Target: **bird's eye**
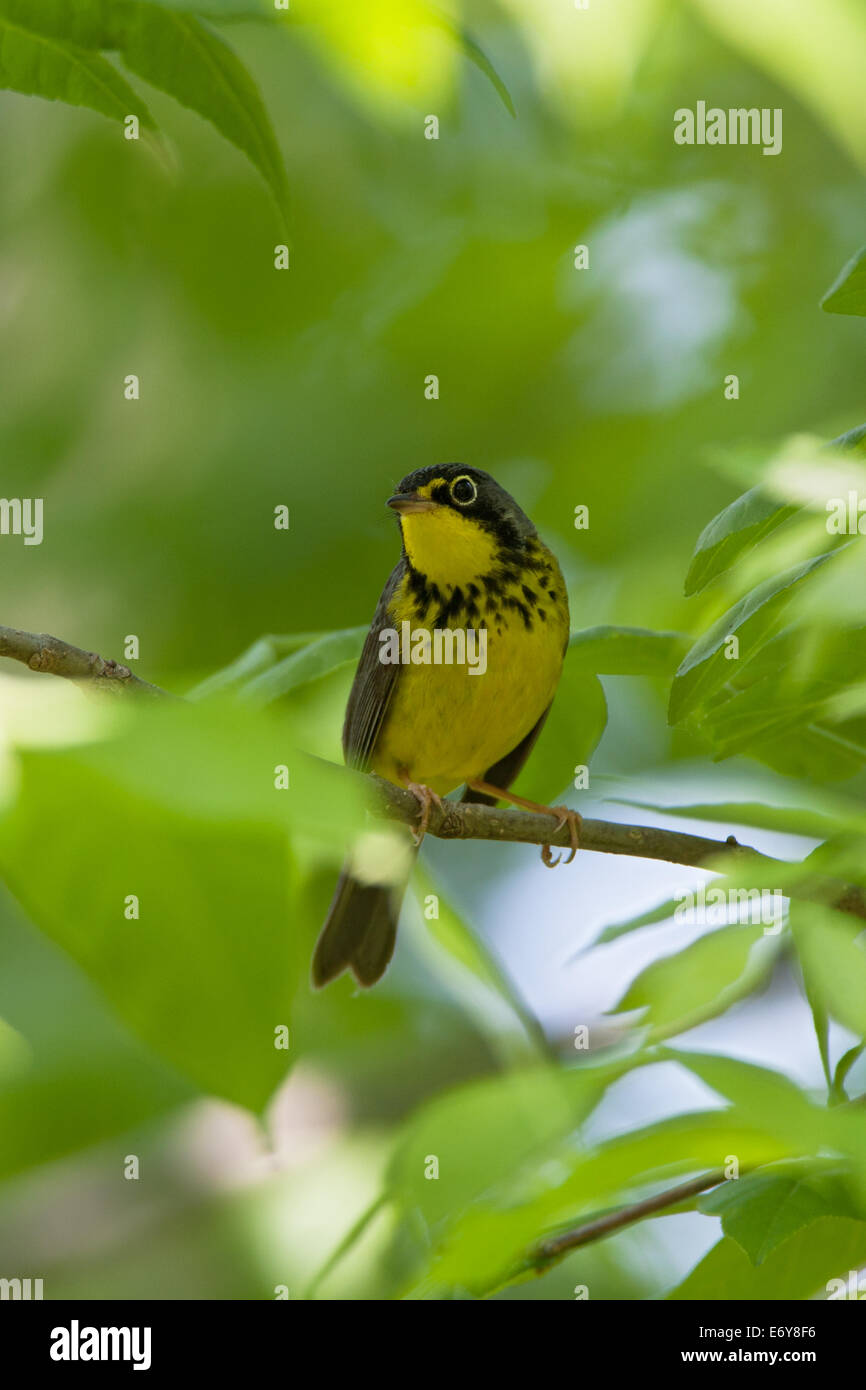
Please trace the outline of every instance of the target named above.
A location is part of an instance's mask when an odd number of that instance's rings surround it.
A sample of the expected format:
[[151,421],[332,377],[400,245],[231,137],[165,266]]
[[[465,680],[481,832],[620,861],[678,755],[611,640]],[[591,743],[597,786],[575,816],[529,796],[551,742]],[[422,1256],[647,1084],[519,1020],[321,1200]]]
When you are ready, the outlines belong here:
[[473,502],[477,496],[477,488],[472,479],[467,476],[463,475],[453,481],[450,488],[451,499],[459,505],[466,506]]

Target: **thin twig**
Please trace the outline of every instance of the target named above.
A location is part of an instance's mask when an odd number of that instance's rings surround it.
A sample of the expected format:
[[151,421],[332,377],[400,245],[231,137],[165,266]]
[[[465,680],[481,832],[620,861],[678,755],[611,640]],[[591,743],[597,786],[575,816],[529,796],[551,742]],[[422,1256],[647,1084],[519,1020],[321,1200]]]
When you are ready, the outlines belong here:
[[[730,837],[718,840],[669,829],[582,818],[579,837],[581,850],[658,860],[697,868],[729,856],[766,877],[765,888],[773,884],[781,863]],[[554,827],[559,816],[470,803],[444,801],[441,807],[432,802],[426,832],[440,838],[505,841],[570,848],[570,826]],[[817,873],[790,890],[800,897],[829,904],[840,910],[866,919],[866,897],[861,889]],[[419,816],[419,803],[412,794],[381,778],[374,777],[376,807],[387,817],[415,826]]]
[[[729,855],[763,873],[778,872],[778,862],[747,846],[740,845],[732,835],[722,841],[668,829],[588,819],[581,820],[580,846],[583,850],[657,860],[697,867]],[[36,634],[0,626],[0,656],[18,660],[32,670],[56,675],[88,687],[115,693],[127,691],[151,697],[175,698],[167,692],[138,678],[125,666],[46,634]],[[427,831],[438,838],[507,841],[570,848],[572,834],[567,822],[557,829],[550,814],[447,801],[430,805]],[[796,888],[797,896],[831,904],[839,910],[866,919],[866,896],[860,888],[816,874]],[[371,777],[381,813],[412,826],[418,821],[418,801],[411,793],[381,778]]]
[[715,1170],[636,1203],[610,1211],[573,1229],[542,1240],[529,1252],[527,1265],[543,1273],[552,1264],[574,1250],[603,1238],[615,1232],[668,1209],[678,1206],[703,1192],[720,1184],[726,1177],[724,1170]]
[[125,666],[113,660],[107,660],[95,653],[86,651],[47,634],[36,634],[0,626],[0,656],[17,660],[35,671],[51,674],[102,690],[117,692],[127,690],[141,695],[166,697],[168,693],[140,679]]

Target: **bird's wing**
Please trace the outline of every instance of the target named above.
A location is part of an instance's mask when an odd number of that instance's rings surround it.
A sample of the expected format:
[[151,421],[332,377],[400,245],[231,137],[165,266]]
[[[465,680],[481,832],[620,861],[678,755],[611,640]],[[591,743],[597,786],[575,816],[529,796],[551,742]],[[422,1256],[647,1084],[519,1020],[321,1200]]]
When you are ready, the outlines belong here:
[[364,644],[348,701],[343,731],[343,749],[346,762],[352,767],[367,770],[395,688],[400,667],[399,663],[382,663],[379,658],[380,649],[379,634],[385,628],[394,625],[389,606],[404,577],[406,569],[406,561],[402,556],[385,585]]
[[[481,780],[504,790],[508,789],[519,774],[527,760],[541,732],[552,705],[552,700],[529,733],[517,744],[513,750],[488,769]],[[464,802],[477,804],[496,805],[496,798],[467,787],[461,799]]]

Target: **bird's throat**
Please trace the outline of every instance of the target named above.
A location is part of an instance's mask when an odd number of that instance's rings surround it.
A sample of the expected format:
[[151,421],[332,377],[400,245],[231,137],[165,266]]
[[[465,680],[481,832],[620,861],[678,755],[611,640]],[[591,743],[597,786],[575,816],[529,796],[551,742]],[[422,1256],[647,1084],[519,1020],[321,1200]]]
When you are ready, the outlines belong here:
[[442,587],[465,585],[489,573],[495,566],[499,547],[494,536],[482,526],[467,516],[456,513],[449,507],[441,506],[432,511],[408,514],[401,517],[401,527],[404,545],[410,565],[430,581]]

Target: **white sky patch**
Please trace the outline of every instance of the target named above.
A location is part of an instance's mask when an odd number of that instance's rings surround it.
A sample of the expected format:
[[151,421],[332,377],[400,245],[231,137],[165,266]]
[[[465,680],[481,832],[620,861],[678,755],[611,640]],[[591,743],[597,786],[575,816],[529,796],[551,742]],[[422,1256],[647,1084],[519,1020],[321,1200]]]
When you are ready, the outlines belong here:
[[722,377],[714,357],[744,312],[739,305],[738,269],[725,263],[724,249],[715,247],[715,224],[721,219],[732,237],[742,235],[744,251],[752,249],[759,236],[760,216],[747,197],[738,215],[725,205],[726,194],[714,184],[699,189],[666,191],[638,199],[624,216],[609,220],[578,238],[590,246],[590,270],[574,271],[570,258],[563,273],[563,298],[573,311],[587,314],[565,351],[567,369],[578,377],[581,407],[594,413],[654,410],[671,407],[706,389],[714,376]]

